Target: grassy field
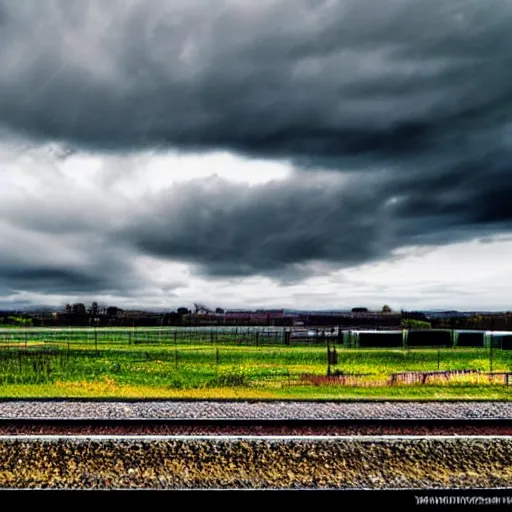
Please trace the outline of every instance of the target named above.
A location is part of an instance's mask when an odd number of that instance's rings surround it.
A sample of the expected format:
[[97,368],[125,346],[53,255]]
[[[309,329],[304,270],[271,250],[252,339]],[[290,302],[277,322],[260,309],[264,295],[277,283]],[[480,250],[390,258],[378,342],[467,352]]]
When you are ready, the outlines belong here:
[[[179,343],[132,344],[100,343],[97,348],[90,336],[80,342],[66,343],[48,343],[42,340],[7,345],[0,348],[0,397],[98,397],[153,398],[285,398],[320,399],[324,398],[455,399],[510,399],[512,387],[486,378],[470,376],[445,383],[390,385],[383,384],[390,374],[403,371],[472,370],[489,371],[491,363],[489,349],[344,349],[338,349],[338,363],[333,369],[357,375],[361,385],[313,385],[302,379],[303,374],[326,375],[327,369],[326,347],[319,345],[283,345],[247,346],[235,344],[231,338],[218,337],[213,343],[183,340]],[[512,351],[494,350],[492,364],[493,371],[509,371],[512,367]]]

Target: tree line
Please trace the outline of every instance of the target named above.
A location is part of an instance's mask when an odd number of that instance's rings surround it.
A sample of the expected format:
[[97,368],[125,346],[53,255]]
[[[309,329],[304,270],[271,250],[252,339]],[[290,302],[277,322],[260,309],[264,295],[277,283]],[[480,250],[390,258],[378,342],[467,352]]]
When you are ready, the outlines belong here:
[[[246,318],[232,318],[225,320],[223,308],[210,309],[200,304],[194,304],[194,308],[179,307],[174,311],[160,313],[141,311],[130,311],[114,306],[100,305],[95,301],[88,306],[82,303],[66,304],[62,312],[45,314],[25,312],[0,311],[0,327],[24,327],[29,326],[40,327],[49,326],[64,327],[68,326],[127,327],[134,327],[224,325],[267,325],[260,321],[254,322]],[[355,327],[368,327],[434,329],[500,330],[512,332],[512,312],[498,313],[477,313],[463,316],[459,314],[428,317],[424,312],[402,311],[394,314],[388,306],[384,306],[380,312],[371,313],[365,308],[353,308],[352,314],[322,314],[314,313],[292,316],[268,318],[268,325],[282,326],[300,325],[314,327],[326,326]]]

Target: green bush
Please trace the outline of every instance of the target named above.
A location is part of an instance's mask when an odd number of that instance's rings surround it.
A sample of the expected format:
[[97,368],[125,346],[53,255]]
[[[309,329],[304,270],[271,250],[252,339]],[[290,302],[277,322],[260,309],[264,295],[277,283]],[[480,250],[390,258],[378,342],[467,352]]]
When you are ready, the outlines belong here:
[[217,376],[209,382],[209,387],[248,387],[250,384],[250,380],[247,374],[239,370],[234,369],[222,373]]
[[401,324],[402,328],[412,328],[427,329],[431,329],[431,323],[425,321],[410,319],[402,319]]

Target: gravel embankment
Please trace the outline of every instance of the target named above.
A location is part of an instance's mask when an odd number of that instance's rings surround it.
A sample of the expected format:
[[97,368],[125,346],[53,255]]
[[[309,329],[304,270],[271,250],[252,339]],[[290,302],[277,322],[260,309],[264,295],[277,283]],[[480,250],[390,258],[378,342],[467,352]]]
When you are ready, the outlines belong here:
[[375,488],[483,488],[512,487],[512,438],[299,438],[130,438],[16,438],[2,437],[0,441],[0,488]]
[[129,402],[84,402],[64,401],[0,401],[0,418],[113,418],[172,418],[195,419],[242,419],[246,418],[263,419],[325,419],[346,418],[359,419],[366,418],[375,419],[438,418],[442,419],[457,418],[512,418],[512,402],[328,402],[292,402],[286,401],[264,402],[225,402],[199,401],[191,402],[169,401]]

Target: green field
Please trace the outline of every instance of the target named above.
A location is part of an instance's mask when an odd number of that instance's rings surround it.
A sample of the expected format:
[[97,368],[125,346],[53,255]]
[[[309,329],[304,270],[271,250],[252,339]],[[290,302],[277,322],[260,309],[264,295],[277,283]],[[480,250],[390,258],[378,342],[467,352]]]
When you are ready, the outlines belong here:
[[512,351],[493,350],[491,363],[489,349],[356,349],[338,348],[338,364],[331,368],[358,376],[356,385],[331,384],[314,385],[300,377],[306,374],[325,376],[327,372],[326,346],[294,343],[288,346],[269,338],[262,344],[241,344],[231,335],[221,333],[212,338],[207,333],[200,342],[183,336],[178,341],[171,336],[158,339],[140,337],[137,343],[120,343],[103,336],[99,344],[93,332],[68,342],[64,339],[47,341],[42,336],[33,340],[30,333],[0,346],[0,397],[104,397],[149,398],[153,397],[186,398],[299,398],[307,399],[338,398],[393,398],[406,399],[453,398],[510,399],[512,389],[499,380],[470,376],[446,382],[388,385],[386,381],[392,373],[410,371],[462,370],[498,371],[505,372],[512,368]]

